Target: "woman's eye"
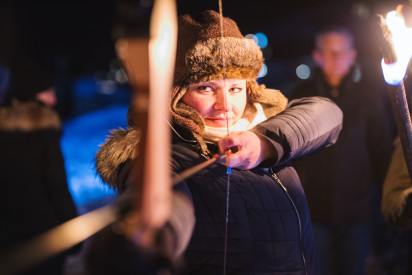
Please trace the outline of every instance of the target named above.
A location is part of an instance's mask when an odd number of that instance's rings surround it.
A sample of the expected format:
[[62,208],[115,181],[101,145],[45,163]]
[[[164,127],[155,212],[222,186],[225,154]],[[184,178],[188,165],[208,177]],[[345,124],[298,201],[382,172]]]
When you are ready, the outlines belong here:
[[208,86],[198,86],[198,89],[202,91],[207,91],[208,92],[213,91],[212,87]]
[[234,93],[238,93],[242,91],[242,88],[241,88],[233,87],[235,88],[231,88],[231,92]]

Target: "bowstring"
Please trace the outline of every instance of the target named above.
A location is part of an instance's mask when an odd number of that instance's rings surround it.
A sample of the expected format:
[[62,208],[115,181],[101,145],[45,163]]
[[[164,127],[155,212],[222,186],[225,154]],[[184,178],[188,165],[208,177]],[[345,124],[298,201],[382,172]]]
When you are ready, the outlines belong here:
[[[227,107],[227,97],[226,90],[227,92],[226,81],[226,73],[225,56],[223,51],[224,47],[224,38],[223,19],[223,15],[222,0],[218,0],[219,6],[220,31],[221,32],[220,47],[221,54],[222,58],[223,71],[224,89],[224,102],[226,110],[225,111],[226,126],[227,130],[227,135],[230,135]],[[227,185],[226,200],[226,212],[225,225],[224,248],[223,271],[223,275],[227,274],[226,273],[227,251],[228,231],[229,209],[230,180],[231,167],[227,165],[227,182],[226,187]],[[228,156],[230,153],[230,147],[227,152]]]

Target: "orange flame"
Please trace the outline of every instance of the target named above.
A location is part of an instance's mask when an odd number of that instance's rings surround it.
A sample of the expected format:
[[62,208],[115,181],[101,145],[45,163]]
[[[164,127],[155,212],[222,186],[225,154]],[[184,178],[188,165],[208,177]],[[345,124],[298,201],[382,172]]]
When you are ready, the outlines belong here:
[[388,12],[385,19],[385,23],[391,33],[391,40],[393,48],[397,56],[397,60],[395,62],[387,64],[383,58],[381,64],[385,81],[391,85],[397,85],[401,83],[405,77],[407,68],[410,60],[412,56],[412,28],[408,28],[405,23],[404,17],[402,15],[400,11],[400,7],[397,8],[399,9]]

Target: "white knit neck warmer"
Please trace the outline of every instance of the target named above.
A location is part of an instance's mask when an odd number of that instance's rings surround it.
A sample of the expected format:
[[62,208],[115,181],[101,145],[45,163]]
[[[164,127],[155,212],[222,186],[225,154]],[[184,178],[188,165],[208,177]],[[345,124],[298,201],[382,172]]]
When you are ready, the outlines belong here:
[[[267,119],[264,113],[262,106],[258,103],[253,103],[257,110],[256,114],[252,121],[250,121],[245,118],[241,119],[233,125],[229,127],[229,132],[241,131],[245,131],[253,127],[263,121]],[[226,127],[213,127],[205,126],[205,133],[203,139],[210,142],[216,143],[223,137],[228,134]]]

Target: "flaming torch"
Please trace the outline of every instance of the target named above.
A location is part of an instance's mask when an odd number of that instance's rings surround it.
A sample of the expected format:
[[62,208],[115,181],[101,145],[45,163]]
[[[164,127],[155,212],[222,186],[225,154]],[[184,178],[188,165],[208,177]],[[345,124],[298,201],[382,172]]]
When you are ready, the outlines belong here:
[[381,27],[383,31],[384,37],[387,43],[387,49],[383,57],[381,64],[384,78],[389,87],[389,91],[397,127],[403,150],[408,170],[410,176],[412,176],[412,130],[411,121],[405,89],[403,81],[405,77],[409,62],[412,56],[412,28],[408,28],[405,23],[405,19],[403,15],[404,8],[401,4],[397,9],[388,13],[385,18],[381,17]]

